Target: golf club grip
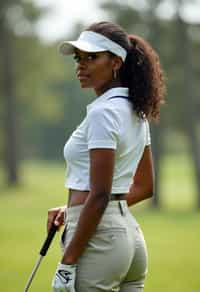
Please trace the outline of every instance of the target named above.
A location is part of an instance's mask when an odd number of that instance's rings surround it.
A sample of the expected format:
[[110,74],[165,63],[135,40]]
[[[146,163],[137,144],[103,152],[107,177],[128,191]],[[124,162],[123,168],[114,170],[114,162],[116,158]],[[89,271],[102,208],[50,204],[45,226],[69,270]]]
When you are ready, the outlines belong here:
[[40,255],[45,256],[51,243],[56,232],[58,227],[53,223],[50,230],[44,243],[40,251]]

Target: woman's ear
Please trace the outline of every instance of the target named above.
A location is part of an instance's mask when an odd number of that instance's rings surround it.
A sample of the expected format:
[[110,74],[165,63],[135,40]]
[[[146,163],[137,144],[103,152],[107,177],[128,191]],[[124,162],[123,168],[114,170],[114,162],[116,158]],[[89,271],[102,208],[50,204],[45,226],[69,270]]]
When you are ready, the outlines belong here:
[[123,63],[122,59],[120,59],[122,58],[118,56],[114,56],[112,60],[113,65],[113,69],[114,71],[118,71],[121,67]]

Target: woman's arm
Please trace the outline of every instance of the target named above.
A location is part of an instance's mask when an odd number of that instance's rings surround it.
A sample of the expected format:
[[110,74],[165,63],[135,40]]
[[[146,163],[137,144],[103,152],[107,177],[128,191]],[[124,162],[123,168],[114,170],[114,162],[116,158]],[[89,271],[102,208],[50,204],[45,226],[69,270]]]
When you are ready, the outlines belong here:
[[153,165],[152,154],[150,146],[146,146],[144,150],[143,155],[140,161],[134,177],[133,179],[133,183],[131,186],[128,194],[126,194],[126,199],[129,206],[133,205],[139,202],[148,198],[152,197],[154,192],[154,170]]
[[91,238],[97,227],[108,203],[112,185],[112,179],[113,175],[114,163],[115,151],[111,149],[94,149],[90,151],[90,184],[91,190],[85,203],[81,213],[75,233],[68,247],[67,248],[61,261],[61,263],[66,264],[75,264],[83,252],[90,238]]

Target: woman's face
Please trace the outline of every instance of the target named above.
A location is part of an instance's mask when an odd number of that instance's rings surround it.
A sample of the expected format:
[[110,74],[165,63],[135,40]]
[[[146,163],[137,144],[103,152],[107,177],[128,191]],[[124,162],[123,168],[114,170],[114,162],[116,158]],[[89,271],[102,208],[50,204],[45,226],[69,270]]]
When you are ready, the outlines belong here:
[[75,59],[77,63],[76,70],[76,75],[80,83],[82,88],[93,88],[96,92],[99,95],[112,86],[113,80],[113,70],[118,70],[119,64],[119,57],[113,56],[107,52],[103,52],[91,53],[85,52],[75,48],[74,60]]

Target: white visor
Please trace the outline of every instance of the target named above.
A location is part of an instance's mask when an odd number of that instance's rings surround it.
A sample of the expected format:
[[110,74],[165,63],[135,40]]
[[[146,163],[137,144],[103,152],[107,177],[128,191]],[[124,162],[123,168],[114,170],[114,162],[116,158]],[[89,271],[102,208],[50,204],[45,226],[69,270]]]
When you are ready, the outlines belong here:
[[109,51],[122,58],[123,62],[125,60],[127,53],[125,49],[115,42],[106,37],[101,34],[95,32],[89,31],[85,31],[80,34],[78,40],[74,41],[65,41],[60,45],[59,50],[61,54],[65,55],[69,55],[74,53],[74,48],[77,48],[83,51],[88,52],[98,52]]

